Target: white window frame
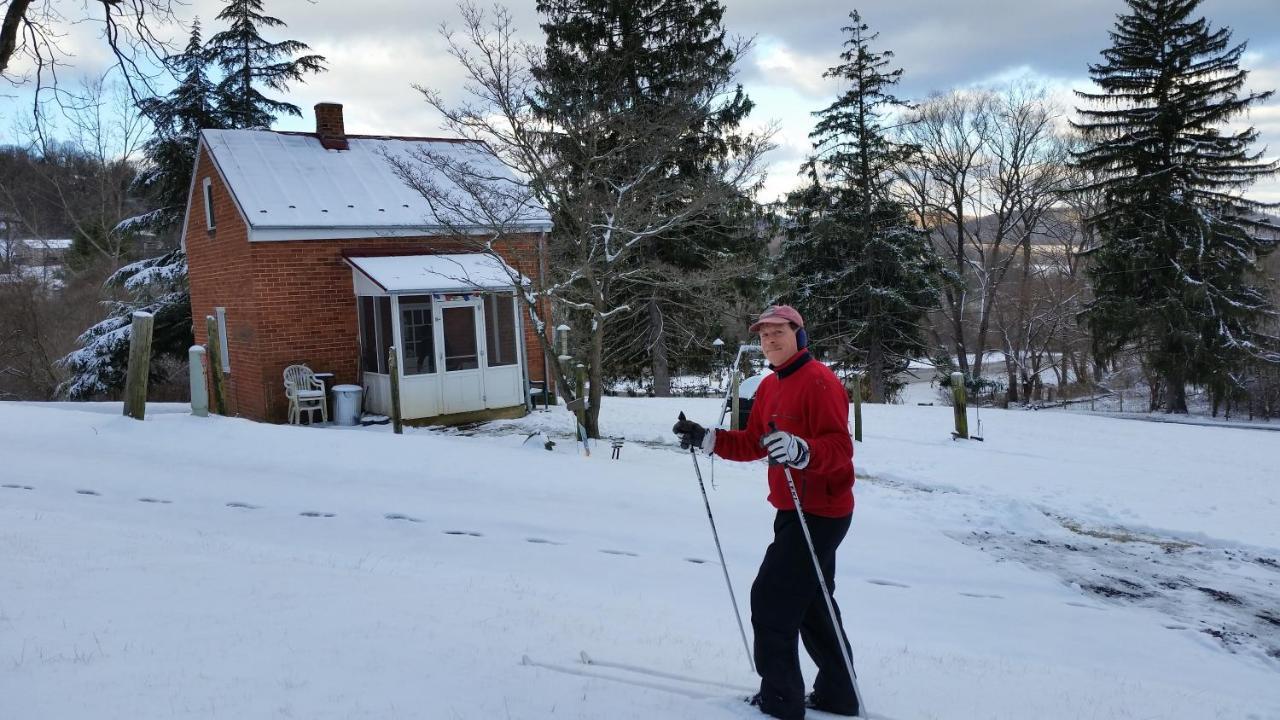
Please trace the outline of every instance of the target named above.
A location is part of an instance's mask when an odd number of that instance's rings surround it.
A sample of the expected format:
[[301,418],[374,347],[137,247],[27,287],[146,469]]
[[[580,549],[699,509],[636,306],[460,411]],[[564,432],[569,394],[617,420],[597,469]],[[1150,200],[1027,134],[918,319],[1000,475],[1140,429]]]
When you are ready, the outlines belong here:
[[226,320],[226,307],[216,307],[215,312],[217,321],[220,349],[221,369],[224,374],[229,374],[231,370],[227,337]]
[[202,184],[207,230],[212,231],[216,230],[216,225],[213,207],[213,203],[212,182],[210,177],[205,177]]

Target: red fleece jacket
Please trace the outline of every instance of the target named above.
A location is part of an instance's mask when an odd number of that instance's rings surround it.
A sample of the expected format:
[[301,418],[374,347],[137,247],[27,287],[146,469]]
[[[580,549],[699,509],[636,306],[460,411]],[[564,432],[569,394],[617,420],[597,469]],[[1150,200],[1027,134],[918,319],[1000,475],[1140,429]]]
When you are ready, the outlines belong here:
[[[852,487],[854,482],[853,447],[848,428],[849,403],[843,385],[830,369],[811,358],[808,352],[802,350],[764,379],[757,388],[747,428],[739,431],[720,430],[716,432],[714,454],[728,460],[749,461],[766,457],[760,439],[770,432],[769,422],[773,421],[777,428],[803,438],[809,444],[810,460],[805,469],[791,469],[802,507],[808,513],[828,517],[843,517],[852,513],[854,505]],[[773,465],[768,470],[770,504],[781,510],[795,510],[782,465]]]

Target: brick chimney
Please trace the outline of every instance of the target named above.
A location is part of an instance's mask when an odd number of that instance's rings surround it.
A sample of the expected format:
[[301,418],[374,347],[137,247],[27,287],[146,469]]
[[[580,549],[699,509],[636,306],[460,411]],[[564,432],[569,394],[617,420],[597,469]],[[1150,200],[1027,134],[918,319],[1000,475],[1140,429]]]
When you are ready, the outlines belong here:
[[330,150],[348,150],[348,144],[344,128],[343,107],[340,103],[322,102],[314,106],[316,122],[316,133],[323,147]]

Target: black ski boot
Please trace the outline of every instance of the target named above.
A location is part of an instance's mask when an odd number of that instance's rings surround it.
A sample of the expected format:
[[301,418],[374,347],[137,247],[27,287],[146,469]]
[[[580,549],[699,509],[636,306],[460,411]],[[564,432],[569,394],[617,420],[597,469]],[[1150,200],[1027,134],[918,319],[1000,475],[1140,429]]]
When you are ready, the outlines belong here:
[[804,708],[802,707],[795,711],[788,711],[779,707],[781,698],[766,699],[763,693],[757,693],[745,699],[747,703],[757,708],[766,715],[783,720],[803,720],[804,716]]
[[848,702],[835,702],[815,691],[807,696],[806,707],[832,714],[852,717],[859,715],[859,707],[856,699]]

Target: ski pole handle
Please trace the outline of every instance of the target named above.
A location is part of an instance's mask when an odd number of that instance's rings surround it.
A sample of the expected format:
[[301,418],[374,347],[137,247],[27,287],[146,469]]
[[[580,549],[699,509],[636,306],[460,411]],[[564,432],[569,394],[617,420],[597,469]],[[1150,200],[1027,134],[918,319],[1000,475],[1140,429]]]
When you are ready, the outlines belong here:
[[[776,424],[774,420],[769,420],[768,425],[771,433],[774,433],[778,431]],[[776,465],[783,464],[774,460],[774,458],[770,455],[768,458],[768,465]]]

